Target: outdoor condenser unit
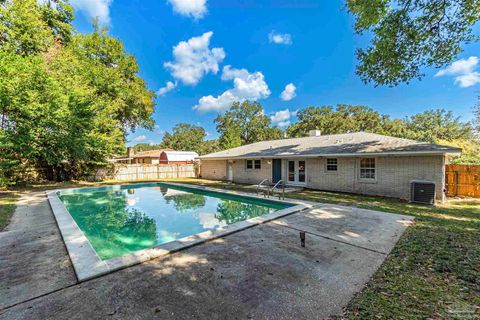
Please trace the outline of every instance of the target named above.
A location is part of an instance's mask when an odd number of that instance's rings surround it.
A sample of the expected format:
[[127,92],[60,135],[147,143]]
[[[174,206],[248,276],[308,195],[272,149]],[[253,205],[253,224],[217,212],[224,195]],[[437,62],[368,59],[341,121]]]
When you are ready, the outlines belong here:
[[435,200],[435,183],[430,181],[411,181],[411,194],[410,201],[414,203],[433,205]]

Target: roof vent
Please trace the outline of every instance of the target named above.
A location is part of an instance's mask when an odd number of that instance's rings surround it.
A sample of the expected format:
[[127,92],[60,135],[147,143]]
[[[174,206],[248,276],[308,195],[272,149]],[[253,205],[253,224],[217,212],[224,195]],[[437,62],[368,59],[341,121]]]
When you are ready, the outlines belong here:
[[316,137],[321,136],[321,131],[319,130],[310,130],[309,132],[309,136],[312,137]]

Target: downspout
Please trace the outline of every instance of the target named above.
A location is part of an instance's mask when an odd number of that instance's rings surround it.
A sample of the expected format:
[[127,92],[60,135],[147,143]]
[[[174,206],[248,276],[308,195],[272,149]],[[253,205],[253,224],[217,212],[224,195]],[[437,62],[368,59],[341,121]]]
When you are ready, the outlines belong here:
[[441,198],[440,202],[443,204],[445,202],[446,194],[446,161],[447,155],[445,154],[443,154],[442,159],[442,174],[441,181],[442,185],[441,192]]
[[357,164],[358,160],[357,158],[353,158],[354,160],[354,172],[353,187],[353,191],[354,193],[357,192]]

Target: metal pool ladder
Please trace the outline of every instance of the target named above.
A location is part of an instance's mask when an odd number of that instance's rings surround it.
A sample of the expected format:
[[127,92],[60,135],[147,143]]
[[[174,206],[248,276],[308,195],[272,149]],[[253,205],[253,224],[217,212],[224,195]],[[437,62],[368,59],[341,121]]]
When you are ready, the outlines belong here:
[[285,185],[283,181],[284,180],[280,180],[269,190],[269,194],[270,192],[273,198],[274,194],[274,191],[277,186],[281,183],[282,185],[282,191],[281,198],[279,194],[279,199],[285,199]]
[[[264,185],[264,183],[270,181],[267,179],[262,180],[257,186],[256,189],[257,196],[258,195],[261,189],[265,189],[268,188],[268,186],[266,185]],[[264,197],[267,197],[268,195],[269,190],[267,189],[267,192],[264,192]]]

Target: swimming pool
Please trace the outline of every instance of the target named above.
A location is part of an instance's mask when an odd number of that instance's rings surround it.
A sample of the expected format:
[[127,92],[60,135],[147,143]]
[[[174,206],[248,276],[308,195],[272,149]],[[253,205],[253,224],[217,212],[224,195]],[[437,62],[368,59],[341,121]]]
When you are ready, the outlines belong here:
[[83,232],[101,259],[105,260],[179,239],[202,232],[214,229],[293,206],[289,204],[275,202],[262,199],[249,198],[165,184],[155,184],[153,185],[125,185],[117,188],[107,187],[98,189],[90,188],[60,192],[59,197],[79,227]]
[[260,197],[228,192],[221,192],[209,188],[189,186],[172,183],[143,183],[87,188],[68,189],[48,192],[49,200],[79,280],[87,279],[99,274],[137,263],[214,238],[303,209],[300,203],[266,199]]

